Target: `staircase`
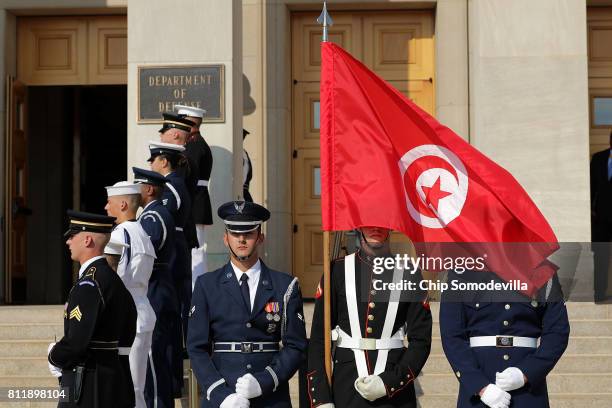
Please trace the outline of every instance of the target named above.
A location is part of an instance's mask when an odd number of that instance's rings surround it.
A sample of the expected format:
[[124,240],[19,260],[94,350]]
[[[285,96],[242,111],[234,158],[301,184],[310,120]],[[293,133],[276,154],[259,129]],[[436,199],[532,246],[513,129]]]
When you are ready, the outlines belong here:
[[[552,408],[612,407],[612,305],[595,305],[591,303],[567,303],[571,326],[571,336],[567,351],[548,378],[548,386]],[[48,388],[57,386],[57,380],[49,374],[46,357],[48,344],[54,340],[54,336],[61,338],[63,331],[63,306],[2,306],[0,310],[0,390],[9,387]],[[416,384],[421,408],[450,408],[456,406],[458,383],[442,351],[438,322],[438,304],[431,304],[434,321],[432,350],[428,361]],[[0,406],[9,408],[34,407],[55,407],[57,403],[24,401],[11,404],[0,399]],[[304,306],[308,333],[314,304],[308,303]],[[291,395],[297,408],[297,378],[291,380]],[[186,401],[177,401],[177,406],[187,406]]]

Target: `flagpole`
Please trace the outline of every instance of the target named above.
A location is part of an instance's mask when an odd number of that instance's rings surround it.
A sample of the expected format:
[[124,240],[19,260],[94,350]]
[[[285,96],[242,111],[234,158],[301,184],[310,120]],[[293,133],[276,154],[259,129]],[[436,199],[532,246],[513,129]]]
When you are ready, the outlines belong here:
[[[323,231],[323,260],[324,266],[323,287],[324,309],[324,356],[325,368],[328,384],[331,384],[332,371],[331,358],[331,288],[330,269],[331,265],[330,248],[330,231]],[[322,14],[318,17],[317,22],[322,25],[323,29],[322,38],[322,42],[328,42],[328,26],[334,23],[327,11],[326,2],[324,0]]]

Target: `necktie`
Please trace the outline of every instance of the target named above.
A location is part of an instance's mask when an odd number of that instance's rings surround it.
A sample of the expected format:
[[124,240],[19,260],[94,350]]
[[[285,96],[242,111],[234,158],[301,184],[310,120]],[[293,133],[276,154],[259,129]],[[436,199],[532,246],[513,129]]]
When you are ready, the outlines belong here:
[[249,287],[247,282],[249,278],[246,273],[243,273],[240,279],[241,283],[241,293],[246,306],[250,314],[251,311],[251,307],[250,296]]

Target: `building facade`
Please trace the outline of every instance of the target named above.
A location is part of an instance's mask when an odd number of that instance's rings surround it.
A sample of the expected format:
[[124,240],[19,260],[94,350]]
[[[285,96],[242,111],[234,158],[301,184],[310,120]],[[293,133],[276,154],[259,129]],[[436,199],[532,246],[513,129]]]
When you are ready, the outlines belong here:
[[[273,216],[266,226],[265,262],[300,277],[305,297],[312,297],[322,270],[322,241],[318,176],[318,98],[320,26],[315,21],[323,5],[317,0],[1,0],[0,7],[0,76],[6,78],[0,116],[6,132],[1,157],[5,176],[2,181],[4,207],[0,298],[3,303],[61,303],[70,284],[70,264],[62,238],[65,208],[73,207],[102,212],[106,195],[103,186],[131,176],[131,166],[146,167],[147,141],[157,139],[158,124],[140,120],[139,71],[148,67],[222,65],[223,120],[203,124],[202,132],[213,150],[214,165],[210,183],[213,208],[242,194],[242,128],[251,131],[244,143],[253,163],[252,197],[269,208]],[[330,0],[328,6],[335,24],[330,30],[330,40],[336,42],[489,157],[510,171],[521,183],[550,222],[560,241],[585,242],[590,241],[589,155],[607,147],[612,112],[612,1],[558,0],[448,0],[426,1],[396,0]],[[221,239],[223,226],[217,217],[208,238],[209,268],[221,265],[227,258]],[[585,276],[582,283],[586,289],[593,279]]]

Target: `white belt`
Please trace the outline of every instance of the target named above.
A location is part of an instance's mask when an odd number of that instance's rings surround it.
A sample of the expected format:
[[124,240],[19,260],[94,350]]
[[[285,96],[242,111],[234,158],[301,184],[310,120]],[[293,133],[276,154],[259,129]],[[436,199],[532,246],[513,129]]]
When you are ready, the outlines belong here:
[[197,182],[197,186],[208,187],[209,183],[209,180],[198,180]]
[[183,227],[175,227],[176,231],[181,231],[182,232],[183,231]]
[[505,336],[500,335],[496,336],[486,336],[470,337],[470,347],[520,347],[537,348],[538,339],[534,338],[514,336]]
[[129,356],[131,349],[131,347],[118,347],[118,354],[121,355],[127,355]]
[[403,328],[400,328],[392,337],[379,339],[373,338],[353,338],[337,326],[336,328],[332,333],[332,340],[337,340],[336,347],[363,350],[384,350],[404,348],[404,344],[403,339],[405,334]]

